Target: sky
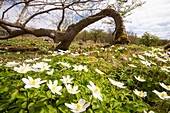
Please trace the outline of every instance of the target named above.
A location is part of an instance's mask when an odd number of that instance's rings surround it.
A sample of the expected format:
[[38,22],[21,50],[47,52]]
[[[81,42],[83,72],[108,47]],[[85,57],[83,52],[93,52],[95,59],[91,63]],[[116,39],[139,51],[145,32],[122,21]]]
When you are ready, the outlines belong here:
[[[140,0],[142,1],[146,1],[146,3],[140,7],[139,7],[132,11],[132,15],[129,16],[125,19],[131,22],[129,23],[125,23],[126,30],[135,33],[140,37],[146,32],[150,33],[159,37],[162,39],[169,39],[170,41],[170,0]],[[49,23],[46,18],[45,21],[41,21],[40,23],[39,19],[35,18],[34,21],[35,21],[32,25],[41,27],[44,26],[45,28],[48,27],[50,28]],[[97,22],[87,27],[86,29],[94,28],[97,29],[99,28],[108,29],[107,27],[109,26],[105,25],[102,25],[101,21],[99,22]],[[13,15],[12,21],[15,17],[14,15],[17,15],[16,10],[18,10],[18,8],[16,9],[10,10],[10,17],[12,13]],[[113,0],[105,0],[108,1],[113,2]],[[49,17],[45,15],[42,15],[42,18],[44,18],[43,16]],[[52,18],[52,20],[58,20]],[[0,14],[2,13],[0,10]],[[52,14],[54,13],[50,13],[50,15]],[[102,7],[104,4],[102,5],[101,3]],[[8,6],[3,6],[6,7]],[[56,29],[56,26],[55,27]],[[113,30],[113,27],[112,28]]]
[[[157,36],[161,39],[166,39],[170,40],[170,0],[141,0],[142,2],[146,1],[146,3],[142,5],[143,6],[137,8],[133,10],[131,15],[125,18],[125,20],[127,20],[130,22],[125,22],[125,26],[127,31],[131,32],[136,33],[138,37],[140,37],[146,32],[150,33]],[[108,26],[102,25],[98,23],[100,22],[97,22],[85,29],[93,28],[94,27],[95,29],[100,28],[107,29]],[[103,19],[103,21],[107,20],[108,19]]]
[[138,36],[141,36],[144,32],[148,32],[152,34],[156,35],[163,39],[169,39],[170,41],[170,0],[147,0],[145,4],[141,7],[138,8],[133,11],[133,14],[126,18],[132,22],[130,23],[125,23],[125,24],[127,31],[131,31],[138,34]]

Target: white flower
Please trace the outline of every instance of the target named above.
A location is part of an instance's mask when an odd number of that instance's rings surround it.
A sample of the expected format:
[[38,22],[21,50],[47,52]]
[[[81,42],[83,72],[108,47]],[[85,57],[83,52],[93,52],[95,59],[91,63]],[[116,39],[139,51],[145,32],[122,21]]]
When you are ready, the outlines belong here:
[[36,60],[30,59],[26,59],[25,62],[34,62]]
[[120,82],[112,80],[113,79],[109,78],[107,79],[114,85],[121,88],[126,88],[126,86],[124,86],[124,84]]
[[14,71],[18,72],[19,73],[27,73],[27,72],[32,70],[32,68],[28,65],[30,64],[24,64],[23,62],[23,65],[18,66],[20,67],[14,67]]
[[136,54],[132,54],[132,57],[137,58]]
[[145,61],[141,60],[140,61],[141,63],[147,66],[151,66],[151,62],[150,64],[146,59]]
[[138,96],[142,97],[146,97],[147,96],[147,92],[142,91],[138,91],[136,88],[133,92]]
[[54,71],[54,69],[49,70],[51,71],[47,71],[48,76],[49,75],[53,75]]
[[72,70],[76,71],[80,71],[84,70],[85,72],[89,72],[88,71],[86,64],[85,66],[80,65],[78,66],[74,65],[73,67],[75,68]]
[[89,54],[87,53],[81,53],[85,56],[87,56]]
[[94,85],[94,84],[91,80],[89,83],[91,84],[86,86],[91,90],[94,97],[99,99],[100,101],[104,100],[102,98],[102,94],[100,92],[100,88]]
[[38,88],[41,86],[39,85],[46,82],[46,80],[41,81],[41,79],[40,78],[34,79],[32,77],[28,76],[28,79],[24,78],[22,78],[22,81],[27,85],[23,86],[26,88],[30,88],[35,87],[33,88]]
[[[154,111],[150,111],[147,113],[156,113]],[[144,113],[146,113],[148,112],[144,110]]]
[[161,86],[165,89],[169,91],[170,91],[170,85],[166,85],[163,83],[159,83],[160,85]]
[[138,56],[141,60],[145,60],[145,57],[141,56],[143,55],[138,55]]
[[73,87],[69,84],[67,85],[66,86],[67,91],[71,94],[76,94],[80,92],[80,90],[78,90],[78,86],[73,86]]
[[53,94],[55,94],[55,93],[59,95],[61,95],[60,89],[61,91],[62,87],[63,86],[57,86],[58,84],[58,80],[55,80],[53,85],[51,80],[49,80],[49,83],[47,85]]
[[132,58],[129,58],[129,61],[132,61]]
[[105,74],[103,72],[96,68],[95,71],[100,74]]
[[168,60],[160,58],[161,57],[156,56],[156,59],[159,61],[166,63]]
[[154,111],[150,111],[147,113],[156,113]]
[[25,62],[36,62],[34,61],[41,59],[39,58],[35,58],[33,59],[26,59]]
[[38,58],[34,58],[33,60],[35,61],[41,59],[40,57]]
[[152,51],[165,51],[161,48],[156,48],[152,47]]
[[150,65],[154,65],[157,66],[157,64],[153,62],[149,62],[152,64]]
[[89,101],[86,105],[85,103],[87,102],[83,99],[81,99],[77,102],[79,103],[70,103],[72,104],[65,103],[65,107],[66,106],[71,109],[71,110],[73,113],[77,113],[84,112],[85,111],[88,106],[89,108],[90,103]]
[[60,64],[68,68],[72,67],[70,65],[70,64],[63,62],[59,62],[56,64]]
[[70,54],[74,57],[81,55],[78,53],[72,53]]
[[138,67],[133,64],[128,64],[128,66],[136,68],[136,67]]
[[73,82],[71,81],[75,78],[70,78],[70,75],[66,76],[68,77],[62,76],[62,79],[60,79],[64,84],[68,84]]
[[165,91],[161,92],[159,92],[156,90],[153,91],[153,92],[158,95],[159,98],[162,99],[170,99],[170,95],[169,97]]
[[51,66],[47,64],[49,63],[43,62],[39,62],[35,64],[34,63],[32,67],[33,67],[35,72],[43,72],[45,70],[50,70],[50,68]]
[[5,66],[8,67],[13,67],[18,65],[20,64],[14,61],[12,62],[7,62]]
[[61,55],[63,55],[70,52],[71,51],[67,51],[59,50],[58,51],[54,51],[52,54],[52,56]]
[[161,70],[165,71],[169,73],[170,72],[169,68],[168,70],[167,67],[161,67]]
[[69,50],[63,51],[65,50],[58,50],[59,52],[66,53],[70,53],[70,51]]
[[53,60],[49,59],[43,58],[42,61],[49,62]]
[[134,76],[136,80],[140,81],[141,82],[145,82],[146,81],[143,77],[142,79],[139,75],[138,77]]
[[149,57],[153,57],[156,56],[152,53],[145,52],[144,55]]

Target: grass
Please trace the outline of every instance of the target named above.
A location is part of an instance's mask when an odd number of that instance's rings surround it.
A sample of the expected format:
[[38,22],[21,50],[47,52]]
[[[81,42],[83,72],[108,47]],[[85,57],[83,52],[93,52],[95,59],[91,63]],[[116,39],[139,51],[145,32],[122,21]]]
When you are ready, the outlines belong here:
[[[170,78],[168,70],[170,70],[170,59],[165,50],[156,48],[133,45],[117,45],[104,49],[102,44],[84,43],[80,45],[76,42],[73,43],[70,50],[72,52],[61,55],[52,55],[53,53],[49,52],[49,48],[54,44],[43,41],[40,39],[32,37],[23,39],[19,37],[20,38],[3,41],[0,41],[1,47],[23,47],[27,48],[36,47],[41,48],[37,51],[31,52],[32,51],[16,52],[7,52],[3,50],[0,51],[0,59],[1,63],[0,70],[0,112],[4,113],[8,112],[15,113],[23,113],[27,112],[36,113],[67,113],[71,112],[69,108],[65,106],[65,103],[77,103],[80,98],[84,99],[88,102],[90,102],[90,106],[83,112],[92,113],[143,113],[144,110],[148,112],[152,110],[156,113],[168,113],[170,106],[170,99],[160,99],[157,94],[153,93],[153,89],[161,92],[165,91],[170,96],[170,91],[160,86],[160,82],[170,86]],[[6,63],[12,61],[18,62],[21,66],[24,63],[32,65],[38,62],[44,62],[44,58],[52,60],[47,62],[50,66],[50,70],[54,68],[54,72],[51,76],[47,74],[48,70],[38,72],[30,71],[24,74],[14,71],[14,67],[5,67]],[[43,80],[47,80],[47,83],[41,84],[41,88],[34,88],[24,89],[25,85],[21,79],[24,78],[28,78],[29,75],[35,79],[40,78]],[[62,76],[70,75],[73,79],[72,85],[76,85],[80,91],[78,94],[73,95],[68,92],[66,87],[60,80]],[[47,86],[48,80],[58,80],[58,85],[62,86],[61,95],[53,94]],[[91,81],[100,88],[100,92],[102,95],[103,102],[95,98],[87,87],[89,85],[89,81]],[[120,88],[112,84],[108,79],[109,78],[125,84],[126,88]],[[74,71],[74,65],[78,66],[80,65],[87,66],[88,71]],[[147,96],[142,98],[143,97],[138,96],[133,92],[135,89],[147,92]],[[143,77],[146,81],[145,82],[141,82],[135,79],[135,76]],[[38,58],[40,59],[29,63],[24,60]],[[68,68],[63,65],[59,64],[59,62],[67,63],[72,67]],[[94,70],[98,69],[105,74],[100,74]],[[149,57],[144,53],[150,53],[154,56]],[[149,66],[147,66],[147,62],[143,63],[140,61],[147,61]],[[128,65],[132,63],[135,67]],[[140,56],[144,56],[144,60]]]

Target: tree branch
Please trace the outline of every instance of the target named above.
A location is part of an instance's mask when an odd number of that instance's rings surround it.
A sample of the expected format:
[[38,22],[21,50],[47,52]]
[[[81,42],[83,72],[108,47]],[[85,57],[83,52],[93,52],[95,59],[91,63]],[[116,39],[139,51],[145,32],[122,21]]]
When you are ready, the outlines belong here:
[[11,6],[5,10],[2,14],[2,19],[4,19],[5,13],[12,8],[17,5],[24,3],[27,3],[25,2],[19,2],[17,3],[16,3]]
[[50,12],[51,11],[62,9],[63,8],[56,7],[54,8],[53,8],[39,12],[32,15],[23,23],[23,26],[25,26],[30,20],[36,16],[41,14]]
[[0,24],[1,27],[9,33],[11,30],[6,26],[2,24]]
[[61,20],[58,25],[57,27],[58,31],[61,31],[61,26],[64,20],[65,16],[65,8],[63,8],[62,12],[62,16]]
[[[123,23],[123,19],[119,13],[113,9],[105,9],[96,14],[88,17],[82,20],[75,24],[70,25],[67,29],[66,32],[69,36],[70,34],[70,37],[74,37],[83,29],[89,25],[107,16],[112,17],[114,19],[116,27],[115,26],[115,31],[116,35],[118,30],[119,32],[121,29],[121,33],[123,30],[123,32],[125,31],[125,27]],[[72,40],[71,38],[70,40]]]
[[2,24],[8,26],[17,28],[24,29],[24,27],[20,24],[13,23],[0,19],[0,26]]
[[20,22],[23,18],[24,14],[27,9],[29,5],[29,1],[24,3],[26,4],[25,5],[21,12],[17,21],[16,22],[16,23],[20,23]]

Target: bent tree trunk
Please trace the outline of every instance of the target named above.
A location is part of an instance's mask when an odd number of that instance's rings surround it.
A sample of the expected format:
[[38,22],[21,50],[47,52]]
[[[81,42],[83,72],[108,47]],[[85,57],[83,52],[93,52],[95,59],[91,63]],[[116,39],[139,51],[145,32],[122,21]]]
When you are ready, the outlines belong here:
[[71,43],[74,39],[77,34],[83,29],[89,25],[107,16],[113,18],[115,22],[115,31],[114,31],[112,39],[113,39],[113,43],[111,44],[124,44],[129,43],[129,40],[126,34],[125,27],[123,23],[123,19],[120,14],[116,11],[112,9],[105,9],[100,12],[96,14],[86,18],[75,24],[73,24],[70,26],[68,28],[65,33],[65,37],[62,38],[65,40],[61,41],[61,42],[55,49],[55,50],[60,49],[65,50],[69,49],[69,47]]
[[[5,29],[8,33],[8,35],[0,38],[0,40],[3,39],[13,38],[13,37],[28,33],[31,34],[32,34],[38,37],[43,36],[47,36],[53,39],[55,43],[61,42],[60,43],[56,48],[53,49],[56,50],[60,49],[63,50],[68,50],[69,48],[69,47],[77,34],[83,29],[89,25],[103,18],[108,16],[113,18],[115,22],[115,31],[114,29],[112,40],[113,38],[113,44],[119,43],[120,44],[125,44],[129,42],[129,40],[126,34],[125,27],[123,23],[123,19],[119,13],[113,9],[105,9],[96,14],[88,17],[82,20],[75,24],[70,25],[65,32],[57,31],[49,29],[43,29],[25,28],[25,26],[21,26],[17,24],[10,23],[6,21],[2,20],[0,20],[0,26]],[[12,30],[8,28],[11,27],[19,28],[21,30]],[[5,27],[8,26],[10,27]]]

